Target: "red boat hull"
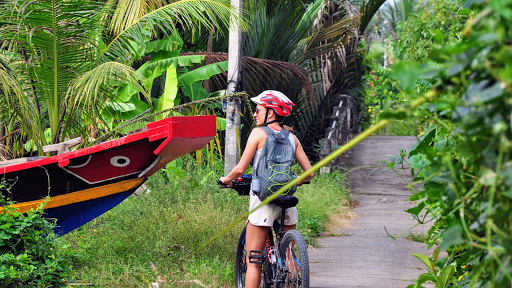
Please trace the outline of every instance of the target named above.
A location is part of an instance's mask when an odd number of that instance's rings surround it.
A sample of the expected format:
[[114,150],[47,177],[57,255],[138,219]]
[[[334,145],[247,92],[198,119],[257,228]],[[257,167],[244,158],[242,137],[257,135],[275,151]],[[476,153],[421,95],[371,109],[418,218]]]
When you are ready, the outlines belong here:
[[[216,134],[216,116],[192,116],[190,117],[171,117],[147,124],[145,131],[75,151],[34,161],[1,167],[0,172],[5,180],[11,186],[10,191],[2,191],[3,195],[18,203],[12,206],[23,212],[28,211],[46,202],[45,212],[49,218],[56,218],[59,226],[57,232],[62,235],[82,225],[107,211],[122,201],[134,191],[150,176],[170,162],[186,154],[203,148]],[[50,196],[49,201],[44,200],[45,196]]]

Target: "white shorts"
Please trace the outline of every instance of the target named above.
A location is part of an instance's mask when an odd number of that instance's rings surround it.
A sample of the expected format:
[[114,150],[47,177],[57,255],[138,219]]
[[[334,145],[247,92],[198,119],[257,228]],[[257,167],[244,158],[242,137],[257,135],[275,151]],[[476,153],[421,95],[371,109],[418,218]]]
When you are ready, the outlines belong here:
[[[274,204],[268,204],[262,206],[253,212],[249,215],[248,219],[253,225],[258,226],[263,226],[272,227],[274,222],[277,219],[280,223],[281,212],[281,208]],[[297,224],[298,220],[298,213],[296,207],[292,207],[287,209],[285,216],[285,225],[292,225]],[[251,193],[250,198],[250,211],[262,203],[259,198]]]

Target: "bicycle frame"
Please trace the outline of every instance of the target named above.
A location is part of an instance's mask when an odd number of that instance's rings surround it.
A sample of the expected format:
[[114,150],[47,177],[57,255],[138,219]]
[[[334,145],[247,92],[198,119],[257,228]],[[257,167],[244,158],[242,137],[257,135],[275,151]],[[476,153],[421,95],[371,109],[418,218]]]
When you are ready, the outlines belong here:
[[[275,232],[276,236],[275,246],[274,248],[276,255],[276,259],[277,263],[271,263],[276,265],[276,269],[272,269],[273,274],[272,279],[275,283],[275,287],[279,287],[284,281],[289,270],[286,264],[286,261],[283,260],[280,254],[280,248],[282,241],[282,239],[286,231],[284,230],[285,226],[284,224],[286,212],[287,209],[282,208],[279,224],[277,220],[273,223],[273,228]],[[277,269],[279,271],[273,271]],[[271,231],[268,232],[271,233]]]
[[[264,287],[272,288],[290,287],[288,286],[309,288],[309,267],[307,253],[307,247],[302,236],[298,231],[293,229],[285,231],[285,222],[286,210],[290,207],[294,207],[298,200],[294,197],[285,197],[274,203],[281,208],[280,222],[276,219],[269,230],[265,246],[261,254],[261,258]],[[245,247],[246,233],[246,228],[244,228],[239,238],[236,257],[236,275],[237,287],[241,288],[245,286],[245,274],[247,270],[247,262],[248,252]],[[250,191],[251,175],[244,175],[241,177],[232,181],[233,187],[231,188],[238,192],[240,196],[248,196]],[[219,186],[225,183],[218,182]]]

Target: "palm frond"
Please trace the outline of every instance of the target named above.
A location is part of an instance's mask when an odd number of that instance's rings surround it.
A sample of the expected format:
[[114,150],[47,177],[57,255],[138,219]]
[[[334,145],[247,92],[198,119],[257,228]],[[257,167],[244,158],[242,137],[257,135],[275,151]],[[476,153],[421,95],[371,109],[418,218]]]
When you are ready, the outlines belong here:
[[[250,95],[255,95],[266,89],[278,89],[275,87],[286,87],[291,83],[296,83],[292,85],[300,91],[302,89],[306,92],[302,94],[296,93],[289,93],[287,94],[293,102],[298,97],[302,97],[314,107],[316,106],[315,96],[307,70],[295,64],[287,62],[256,58],[252,57],[242,57],[243,85],[243,89]],[[204,59],[201,65],[206,65],[220,62],[227,61],[228,57],[228,53],[211,53],[200,52],[196,53],[183,53],[182,56],[203,55]],[[207,87],[209,91],[225,90],[226,82],[225,75],[219,75],[211,78],[209,82],[212,87]]]
[[220,31],[222,26],[228,26],[231,21],[241,29],[246,29],[247,25],[243,21],[242,17],[237,14],[235,9],[225,1],[199,0],[183,0],[171,3],[146,14],[120,32],[117,36],[110,41],[105,49],[98,59],[99,63],[114,61],[128,64],[132,59],[127,56],[128,52],[134,52],[134,43],[141,47],[145,45],[148,32],[154,33],[158,30],[168,33],[174,33],[179,34],[179,29],[191,29],[195,27],[199,24],[205,27],[208,31],[215,27]]
[[[21,127],[22,131],[22,134],[26,134],[31,139],[37,139],[44,136],[40,134],[41,129],[39,129],[41,126],[39,112],[34,102],[35,102],[33,98],[26,99],[25,94],[14,70],[9,64],[7,59],[2,55],[0,55],[0,121],[3,126],[16,128]],[[35,141],[40,151],[41,146],[39,142]]]
[[94,109],[99,110],[105,105],[101,104],[113,99],[114,95],[108,92],[113,82],[128,83],[138,90],[142,92],[145,97],[149,100],[149,95],[142,84],[145,80],[144,76],[131,67],[117,62],[108,62],[100,65],[84,74],[73,82],[67,94],[65,103],[69,106],[66,108],[72,111],[79,109],[83,109],[90,111]]
[[387,0],[370,0],[366,1],[362,1],[361,0],[362,4],[360,8],[361,18],[361,23],[359,29],[360,34],[362,35],[365,31],[368,25],[373,17],[380,8],[386,1]]
[[[12,24],[4,25],[0,33],[1,39],[6,39],[5,43],[12,54],[18,55],[19,64],[15,66],[19,79],[30,83],[31,90],[29,99],[34,98],[36,109],[40,110],[39,103],[44,101],[53,137],[58,138],[57,134],[61,103],[72,79],[89,68],[89,56],[95,47],[89,33],[97,28],[98,23],[94,17],[102,10],[97,2],[87,2],[75,0],[42,0],[40,1],[7,1],[12,8],[8,10],[1,9],[0,16]],[[37,115],[42,115],[38,110]],[[33,128],[27,126],[27,130]]]
[[267,2],[263,1],[259,4],[253,3],[247,8],[250,12],[248,19],[251,24],[251,29],[244,34],[243,39],[243,47],[244,55],[253,57],[283,61],[289,61],[292,53],[296,45],[302,38],[306,36],[318,10],[324,0],[317,0],[307,6],[300,1],[271,1]]

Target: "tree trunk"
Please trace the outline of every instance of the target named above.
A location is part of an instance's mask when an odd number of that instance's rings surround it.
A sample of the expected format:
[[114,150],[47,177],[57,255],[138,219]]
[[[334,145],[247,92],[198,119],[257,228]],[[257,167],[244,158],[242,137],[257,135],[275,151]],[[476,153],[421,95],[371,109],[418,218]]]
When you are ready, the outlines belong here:
[[[227,102],[226,119],[225,153],[225,167],[224,174],[227,175],[235,167],[239,160],[240,126],[240,100],[230,97]],[[234,21],[232,21],[230,26],[228,60],[228,74],[227,93],[231,94],[236,91],[240,91],[241,87],[238,86],[240,78],[241,68],[241,52],[242,34],[238,27],[234,25]],[[241,13],[243,6],[243,0],[231,0],[231,4],[238,9],[238,13]]]

